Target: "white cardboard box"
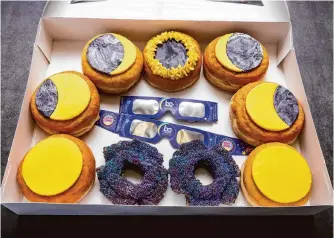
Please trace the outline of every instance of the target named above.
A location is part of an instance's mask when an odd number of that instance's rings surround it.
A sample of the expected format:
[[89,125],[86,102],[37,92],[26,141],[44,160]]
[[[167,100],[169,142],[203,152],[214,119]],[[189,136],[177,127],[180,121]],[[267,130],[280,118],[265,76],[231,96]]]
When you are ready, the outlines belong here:
[[[147,214],[165,215],[184,214],[260,215],[277,214],[315,214],[331,206],[333,201],[333,191],[312,118],[300,75],[292,41],[290,22],[250,22],[175,20],[140,20],[57,17],[45,17],[41,19],[34,48],[30,73],[18,123],[3,181],[2,192],[2,203],[11,210],[18,214]],[[225,33],[238,31],[248,33],[263,43],[268,50],[270,59],[270,65],[265,80],[279,83],[292,91],[302,104],[305,112],[305,125],[303,130],[294,146],[301,151],[310,166],[313,178],[312,193],[308,204],[302,207],[269,208],[263,207],[249,207],[243,196],[241,190],[235,204],[231,206],[209,207],[186,207],[184,196],[175,194],[169,187],[164,198],[158,206],[123,206],[111,204],[99,191],[99,183],[97,179],[94,186],[84,199],[77,204],[55,204],[31,203],[26,200],[21,193],[16,182],[16,174],[19,163],[27,151],[36,143],[47,136],[34,122],[30,114],[29,101],[34,90],[43,79],[52,74],[66,70],[75,70],[81,72],[81,51],[87,41],[97,34],[108,32],[116,32],[124,35],[134,42],[141,49],[150,38],[166,30],[176,30],[187,33],[195,38],[200,44],[203,52],[206,45],[216,37]],[[214,87],[201,75],[199,81],[188,89],[175,93],[167,93],[151,88],[143,78],[127,95],[136,95],[168,97],[180,97],[215,101],[219,103],[219,122],[214,124],[191,124],[191,126],[217,133],[235,137],[230,125],[228,114],[228,104],[232,94],[221,91]],[[102,148],[123,139],[117,135],[95,126],[93,130],[82,138],[91,148],[95,156],[97,166],[103,165]],[[118,112],[119,96],[101,95],[101,108]],[[174,151],[167,140],[163,140],[156,145],[160,152],[164,154],[164,164],[166,168]],[[240,167],[244,161],[246,156],[233,156]],[[162,120],[178,123],[171,116],[165,116]]]

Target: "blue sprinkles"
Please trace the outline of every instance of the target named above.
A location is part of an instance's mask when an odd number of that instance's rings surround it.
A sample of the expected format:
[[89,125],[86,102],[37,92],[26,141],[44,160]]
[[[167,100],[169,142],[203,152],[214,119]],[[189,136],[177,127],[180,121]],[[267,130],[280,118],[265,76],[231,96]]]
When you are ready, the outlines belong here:
[[[97,168],[97,174],[100,185],[100,190],[112,203],[117,204],[134,205],[132,204],[147,205],[157,205],[163,198],[168,185],[168,171],[163,166],[163,155],[159,153],[156,148],[138,140],[135,139],[131,141],[121,141],[116,144],[106,147],[103,150],[106,163],[104,166]],[[134,184],[121,175],[126,161],[139,167],[144,172],[143,181],[139,184]]]
[[[187,204],[194,206],[217,206],[220,204],[233,204],[235,201],[239,193],[239,187],[237,179],[240,175],[240,170],[230,154],[221,146],[217,145],[210,149],[208,149],[200,139],[181,145],[180,149],[174,153],[169,165],[170,183],[173,191],[180,194],[185,194]],[[212,166],[213,183],[204,186],[198,179],[196,179],[194,174],[196,166],[199,162],[203,162]]]

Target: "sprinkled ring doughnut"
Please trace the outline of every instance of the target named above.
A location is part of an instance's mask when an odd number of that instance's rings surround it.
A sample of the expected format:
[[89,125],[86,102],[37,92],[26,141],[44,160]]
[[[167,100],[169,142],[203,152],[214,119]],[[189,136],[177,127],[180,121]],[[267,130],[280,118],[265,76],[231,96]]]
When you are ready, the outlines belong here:
[[[156,148],[135,139],[131,141],[121,141],[108,147],[104,147],[104,156],[106,161],[105,165],[98,168],[97,173],[98,179],[100,183],[100,190],[113,204],[122,204],[131,205],[135,204],[144,205],[156,205],[161,201],[168,186],[168,172],[163,166],[163,157]],[[144,175],[141,183],[137,184],[132,183],[124,177],[122,177],[122,172],[125,162],[138,166],[144,173]]]
[[[235,178],[240,176],[240,170],[230,154],[222,147],[218,145],[210,149],[208,149],[200,139],[181,145],[180,149],[174,153],[169,165],[170,181],[172,190],[177,193],[185,194],[187,204],[195,206],[216,206],[222,203],[225,204],[231,204],[235,202],[239,192],[238,180]],[[212,170],[213,181],[211,184],[204,186],[195,176],[194,172],[199,162],[202,162],[211,166]]]

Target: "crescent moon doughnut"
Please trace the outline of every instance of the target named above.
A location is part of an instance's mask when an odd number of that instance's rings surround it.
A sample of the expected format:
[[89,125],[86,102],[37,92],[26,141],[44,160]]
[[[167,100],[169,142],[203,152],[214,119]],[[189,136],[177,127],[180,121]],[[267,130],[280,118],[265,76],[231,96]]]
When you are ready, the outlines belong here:
[[113,33],[104,33],[94,37],[87,42],[82,51],[81,58],[81,62],[83,74],[91,80],[100,91],[110,94],[118,94],[123,93],[135,86],[140,79],[144,61],[142,53],[137,46],[124,36]]
[[127,70],[135,63],[136,59],[137,50],[134,44],[129,40],[123,36],[118,34],[113,33],[110,33],[97,36],[90,41],[87,51],[87,59],[90,65],[96,70],[106,74],[115,75],[121,74]]

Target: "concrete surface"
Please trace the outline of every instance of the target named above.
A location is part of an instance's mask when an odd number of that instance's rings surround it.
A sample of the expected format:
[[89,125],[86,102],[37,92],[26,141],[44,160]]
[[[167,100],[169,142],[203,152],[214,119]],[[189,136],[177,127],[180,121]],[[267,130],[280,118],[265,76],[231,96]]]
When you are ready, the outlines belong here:
[[[288,2],[293,28],[294,42],[300,69],[319,138],[329,172],[332,180],[333,156],[333,21],[333,2],[301,2]],[[1,92],[1,117],[2,121],[1,128],[2,143],[1,148],[1,180],[3,175],[15,130],[23,97],[29,70],[33,44],[39,19],[42,13],[45,2],[1,2],[1,61]],[[263,229],[271,233],[270,237],[283,233],[285,237],[293,234],[290,229],[294,229],[298,234],[305,233],[304,237],[332,237],[333,231],[332,209],[311,218],[300,217],[292,218],[273,218],[269,219],[256,218],[255,222],[260,222]],[[61,218],[49,217],[18,217],[2,206],[2,235],[9,237],[19,234],[26,237],[27,234],[44,235],[39,231],[31,231],[30,227],[44,221],[44,230],[53,229],[53,226],[69,227],[73,219],[66,217]],[[214,224],[218,226],[224,223],[228,227],[233,225],[230,218],[206,218],[200,221],[194,220],[193,226],[196,222],[201,222],[207,226]],[[86,218],[75,218],[73,225],[80,226],[89,222],[102,222],[107,225],[106,220]],[[112,222],[126,223],[130,221],[135,225],[134,218],[124,219],[108,220]],[[154,223],[158,226],[155,219],[146,218],[140,221],[149,226]],[[290,223],[294,224],[286,233],[276,226],[287,228]],[[170,219],[166,222],[182,223],[182,219]],[[60,229],[54,229],[55,234],[59,234]],[[245,221],[249,225],[253,218]],[[242,221],[247,218],[238,218]],[[231,223],[226,223],[227,219]],[[266,222],[270,225],[265,226]]]

